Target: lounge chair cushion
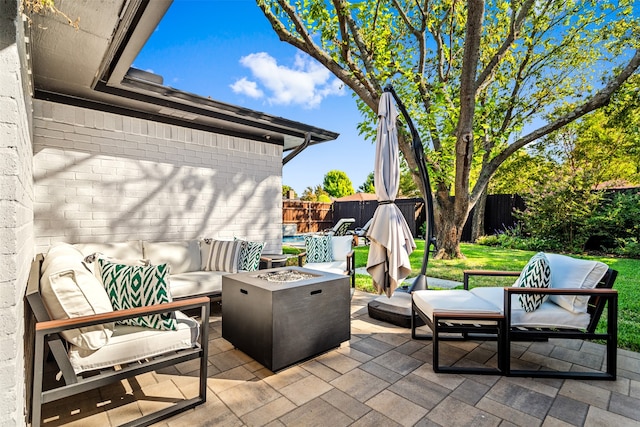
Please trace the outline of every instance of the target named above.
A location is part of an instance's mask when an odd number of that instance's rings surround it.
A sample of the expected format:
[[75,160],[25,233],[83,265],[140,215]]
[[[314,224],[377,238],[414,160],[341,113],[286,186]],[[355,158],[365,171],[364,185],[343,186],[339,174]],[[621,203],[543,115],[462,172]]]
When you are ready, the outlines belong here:
[[[167,303],[172,301],[169,285],[169,264],[163,264],[151,266],[135,266],[112,263],[100,257],[98,264],[104,286],[106,290],[114,310],[121,310],[138,307]],[[139,326],[164,330],[176,330],[176,323],[173,313],[162,313],[123,320],[117,323],[133,326]]]
[[154,264],[168,264],[170,267],[171,274],[177,274],[200,270],[201,264],[200,253],[200,249],[198,240],[188,240],[184,241],[164,242],[151,242],[143,241],[144,258],[152,260]]
[[332,235],[309,235],[305,237],[305,243],[307,262],[310,263],[319,263],[330,262],[334,259],[332,253]]
[[[41,289],[42,298],[51,318],[57,320],[110,312],[114,310],[102,284],[83,264],[84,255],[70,244],[60,243],[52,246],[49,250],[42,264]],[[71,343],[81,348],[92,350],[96,350],[107,344],[113,332],[114,323],[99,325],[66,331],[62,332],[62,336]]]
[[[413,301],[419,310],[432,320],[434,312],[476,313],[481,314],[487,314],[502,313],[501,309],[493,303],[481,298],[466,290],[420,290],[413,292]],[[494,324],[497,322],[490,320],[482,320],[466,321],[466,320],[459,323],[488,324]]]
[[188,348],[196,346],[199,332],[199,326],[198,322],[177,311],[176,316],[177,329],[173,331],[164,331],[136,326],[117,325],[110,339],[108,344],[97,350],[92,351],[72,345],[69,352],[69,359],[76,374],[87,371],[128,363],[155,356],[171,351]]
[[[546,301],[536,310],[532,312],[527,312],[520,306],[514,294],[511,307],[511,326],[517,326],[534,328],[535,327],[561,328],[578,329],[585,329],[588,325],[590,320],[590,316],[587,312],[577,313],[567,310],[552,302],[550,299]],[[504,289],[501,287],[475,287],[470,292],[479,297],[495,305],[502,311],[504,303]]]
[[255,271],[259,269],[261,255],[265,245],[265,242],[251,241],[237,239],[241,241],[241,247],[238,264],[238,270],[243,271]]
[[352,249],[353,239],[352,235],[347,235],[343,236],[332,236],[331,243],[332,261],[341,261],[346,260],[347,256]]
[[347,265],[346,260],[342,261],[336,261],[316,263],[305,263],[304,268],[325,272],[343,275],[347,270]]
[[[524,268],[513,286],[518,287],[547,288],[550,286],[551,276],[551,270],[547,259],[544,253],[540,252],[531,258]],[[521,306],[526,312],[532,312],[541,306],[543,302],[547,299],[547,295],[521,295],[517,296]]]
[[221,271],[231,273],[238,273],[238,264],[240,253],[242,246],[242,241],[212,240],[210,244],[210,250],[208,256],[208,261],[205,267],[205,271]]
[[[547,253],[546,256],[549,262],[551,270],[551,288],[561,289],[570,288],[576,288],[593,289],[602,278],[608,270],[608,266],[602,262],[589,260],[584,260],[558,254]],[[575,313],[586,313],[589,296],[552,295],[549,299],[558,305],[566,309]]]

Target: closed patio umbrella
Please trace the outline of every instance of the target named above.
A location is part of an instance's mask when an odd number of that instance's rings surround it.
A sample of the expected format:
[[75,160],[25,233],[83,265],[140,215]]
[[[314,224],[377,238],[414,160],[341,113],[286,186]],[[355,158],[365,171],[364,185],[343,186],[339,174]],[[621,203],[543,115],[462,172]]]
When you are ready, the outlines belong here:
[[394,202],[398,192],[400,171],[396,120],[398,116],[391,93],[384,91],[379,104],[378,113],[379,120],[377,130],[375,163],[374,168],[374,183],[376,194],[379,204],[374,214],[368,235],[371,243],[367,263],[367,272],[371,275],[373,282],[379,293],[384,293],[390,298],[394,291],[411,272],[411,266],[409,256],[416,246],[409,228],[400,210]]

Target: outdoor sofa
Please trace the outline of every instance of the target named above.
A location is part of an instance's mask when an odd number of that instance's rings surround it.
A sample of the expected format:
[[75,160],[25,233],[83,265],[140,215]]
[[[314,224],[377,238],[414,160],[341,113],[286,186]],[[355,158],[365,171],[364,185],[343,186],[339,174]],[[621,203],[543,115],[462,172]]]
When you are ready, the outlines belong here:
[[[167,242],[134,241],[115,243],[54,244],[45,254],[38,254],[32,265],[26,296],[30,309],[26,337],[30,351],[26,351],[31,372],[30,415],[33,427],[40,425],[43,404],[81,393],[148,372],[194,359],[199,361],[199,395],[133,421],[132,425],[146,425],[205,402],[206,396],[208,323],[211,300],[221,297],[222,275],[238,272],[242,268],[258,269],[263,243],[258,242],[203,240]],[[51,388],[44,370],[47,353],[54,357],[61,376]],[[180,311],[200,309],[199,321]]]

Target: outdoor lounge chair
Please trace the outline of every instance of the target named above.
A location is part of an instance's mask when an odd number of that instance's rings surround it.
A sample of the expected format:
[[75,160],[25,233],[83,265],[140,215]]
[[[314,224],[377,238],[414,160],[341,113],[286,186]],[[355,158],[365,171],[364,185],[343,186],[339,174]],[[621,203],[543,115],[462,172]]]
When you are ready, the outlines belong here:
[[324,230],[324,233],[336,236],[342,236],[346,235],[351,225],[355,223],[355,218],[341,218],[333,227],[328,229]]
[[367,245],[369,244],[369,239],[367,234],[373,220],[373,218],[372,218],[367,221],[363,227],[356,227],[352,232],[351,229],[348,233],[357,237],[358,238],[363,238],[366,246]]
[[[617,291],[612,289],[617,273],[602,263],[577,259],[563,255],[547,254],[549,267],[549,287],[527,287],[515,286],[532,276],[526,266],[522,273],[498,271],[465,271],[463,290],[422,290],[412,293],[412,339],[433,339],[433,370],[438,372],[489,374],[502,374],[510,376],[611,380],[616,380],[617,330]],[[598,367],[584,368],[563,371],[555,370],[513,369],[510,362],[511,346],[514,341],[545,341],[552,338],[587,340],[604,340],[606,348],[606,370],[599,372]],[[497,359],[494,367],[465,366],[459,361],[452,366],[439,366],[439,341],[447,339],[469,340],[474,338],[493,339],[497,341]],[[469,291],[469,277],[480,276],[520,276],[514,287],[475,287]],[[416,334],[417,319],[422,319],[432,331],[432,336]],[[607,311],[606,333],[595,331],[606,305]],[[537,298],[545,297],[536,309],[528,304]]]
[[309,235],[311,236],[305,236],[305,251],[298,255],[298,266],[306,268],[321,271],[339,274],[344,274],[350,276],[352,291],[355,289],[355,259],[352,247],[353,240],[351,235],[339,236],[334,235],[326,236]]

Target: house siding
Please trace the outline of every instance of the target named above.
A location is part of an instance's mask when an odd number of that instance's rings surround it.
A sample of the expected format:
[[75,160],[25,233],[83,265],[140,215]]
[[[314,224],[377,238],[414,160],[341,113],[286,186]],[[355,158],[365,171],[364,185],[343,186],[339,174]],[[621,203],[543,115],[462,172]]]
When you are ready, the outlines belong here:
[[0,1],[0,243],[0,373],[0,425],[25,425],[25,344],[24,297],[29,269],[34,253],[33,222],[33,202],[34,194],[32,177],[31,113],[30,79],[27,66],[23,23],[18,14],[18,1]]
[[34,100],[34,150],[35,220],[36,250],[44,253],[53,242],[114,242],[138,239],[160,241],[210,237],[222,239],[242,238],[268,242],[264,252],[281,252],[282,199],[281,195],[282,147],[254,141],[42,100]]

